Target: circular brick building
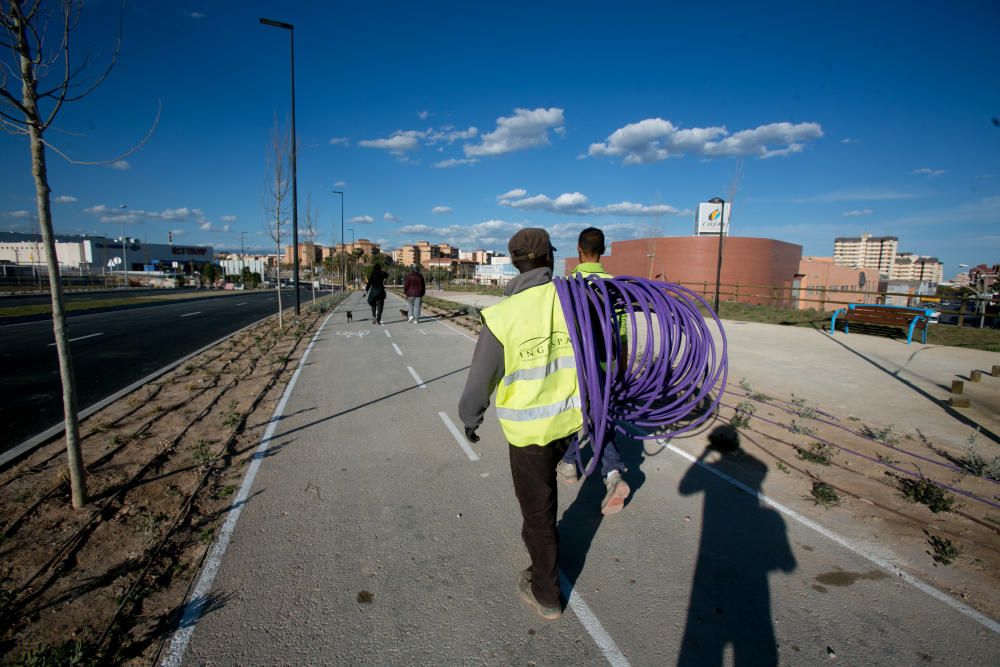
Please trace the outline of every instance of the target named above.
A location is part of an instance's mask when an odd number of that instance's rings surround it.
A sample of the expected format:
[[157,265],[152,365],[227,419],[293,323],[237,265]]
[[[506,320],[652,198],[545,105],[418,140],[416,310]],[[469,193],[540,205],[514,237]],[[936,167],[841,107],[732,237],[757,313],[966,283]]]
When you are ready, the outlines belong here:
[[[606,270],[615,275],[629,275],[678,283],[710,297],[715,289],[719,238],[715,236],[687,236],[683,237],[662,237],[613,242],[609,253],[601,259]],[[724,237],[723,242],[723,259],[720,285],[723,300],[765,305],[790,305],[792,287],[802,258],[802,246],[771,239],[743,237]],[[572,269],[576,262],[567,259],[567,268]]]

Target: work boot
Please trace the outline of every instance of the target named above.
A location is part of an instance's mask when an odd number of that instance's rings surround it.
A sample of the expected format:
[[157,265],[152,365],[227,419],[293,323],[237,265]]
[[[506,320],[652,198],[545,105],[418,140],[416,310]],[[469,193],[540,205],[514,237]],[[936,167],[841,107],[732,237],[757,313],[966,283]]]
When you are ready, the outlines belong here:
[[552,607],[542,605],[535,597],[531,588],[532,574],[530,567],[520,574],[517,589],[522,599],[531,606],[534,611],[545,620],[557,620],[560,618],[562,611],[559,605]]
[[626,482],[622,479],[619,471],[615,470],[610,472],[605,479],[606,493],[601,505],[601,512],[606,515],[613,514],[621,511],[630,492],[630,488]]
[[578,480],[577,467],[575,463],[571,461],[565,461],[563,460],[558,463],[556,467],[556,472],[558,480],[568,484],[575,484]]

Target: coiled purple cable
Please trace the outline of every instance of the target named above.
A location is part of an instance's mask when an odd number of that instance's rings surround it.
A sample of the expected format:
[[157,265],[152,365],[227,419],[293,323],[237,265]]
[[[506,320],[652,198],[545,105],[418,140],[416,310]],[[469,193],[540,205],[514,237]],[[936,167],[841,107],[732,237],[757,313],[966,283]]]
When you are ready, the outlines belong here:
[[[714,414],[726,385],[728,371],[726,334],[718,317],[703,297],[680,285],[628,276],[607,278],[577,276],[553,279],[562,306],[574,350],[584,423],[579,443],[591,442],[595,453],[583,474],[590,474],[599,461],[605,440],[615,432],[632,435],[670,437],[697,428]],[[702,306],[716,323],[720,336],[720,350],[698,305]],[[620,323],[626,321],[626,342]],[[582,468],[579,450],[576,461]]]

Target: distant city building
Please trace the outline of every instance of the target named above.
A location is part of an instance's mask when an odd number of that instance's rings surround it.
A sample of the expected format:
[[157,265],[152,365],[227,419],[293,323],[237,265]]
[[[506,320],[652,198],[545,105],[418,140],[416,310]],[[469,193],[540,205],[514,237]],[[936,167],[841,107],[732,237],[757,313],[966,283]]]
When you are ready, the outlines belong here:
[[516,269],[509,261],[509,257],[507,263],[502,262],[487,264],[479,264],[475,265],[475,272],[473,276],[474,282],[481,285],[488,285],[503,286],[520,273]]
[[842,307],[848,303],[875,303],[879,284],[878,273],[874,269],[867,270],[842,266],[835,263],[833,257],[816,257],[806,256],[801,259],[793,293],[794,306],[800,309],[807,309],[811,308],[822,311],[831,311]]
[[[359,250],[364,255],[369,257],[381,254],[381,249],[379,245],[367,239],[362,238],[353,243],[337,243],[332,252],[336,254],[344,253],[353,254],[355,249]],[[325,257],[329,256],[329,252],[324,252],[323,255]]]
[[915,280],[929,282],[936,284],[943,281],[943,263],[935,257],[928,257],[903,252],[905,253],[897,253],[891,276],[892,280]]
[[883,275],[891,277],[898,249],[898,238],[893,236],[873,237],[868,232],[859,237],[839,237],[834,240],[834,263],[843,266],[866,269],[874,269]]
[[[323,250],[323,246],[309,242],[304,243],[300,243],[298,247],[299,251],[299,260],[300,266],[310,267],[321,264],[324,255]],[[293,252],[293,246],[289,245],[284,250],[284,257],[283,261],[287,264],[292,264],[294,259]]]
[[969,269],[968,274],[969,285],[977,288],[983,287],[988,290],[995,288],[998,283],[998,276],[1000,276],[1000,265],[987,266],[986,264],[980,264]]
[[951,281],[954,285],[959,286],[968,286],[970,283],[969,272],[960,272],[955,275]]
[[[195,271],[201,264],[213,262],[214,253],[211,247],[170,244],[146,244],[137,239],[126,238],[124,246],[121,238],[113,239],[101,236],[56,235],[55,241],[57,260],[61,267],[76,269],[86,273],[99,273],[124,270],[123,262],[127,260],[129,271],[173,271],[176,267]],[[0,261],[24,265],[44,265],[46,262],[41,234],[0,233]]]

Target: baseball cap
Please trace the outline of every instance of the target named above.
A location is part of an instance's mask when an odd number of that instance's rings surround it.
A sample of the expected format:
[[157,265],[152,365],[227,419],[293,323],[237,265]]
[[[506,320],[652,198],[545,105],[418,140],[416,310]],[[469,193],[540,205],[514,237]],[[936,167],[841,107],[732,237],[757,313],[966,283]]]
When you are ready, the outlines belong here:
[[535,259],[543,257],[550,252],[555,253],[557,249],[552,246],[547,230],[540,228],[526,228],[518,231],[509,241],[508,248],[512,262]]

